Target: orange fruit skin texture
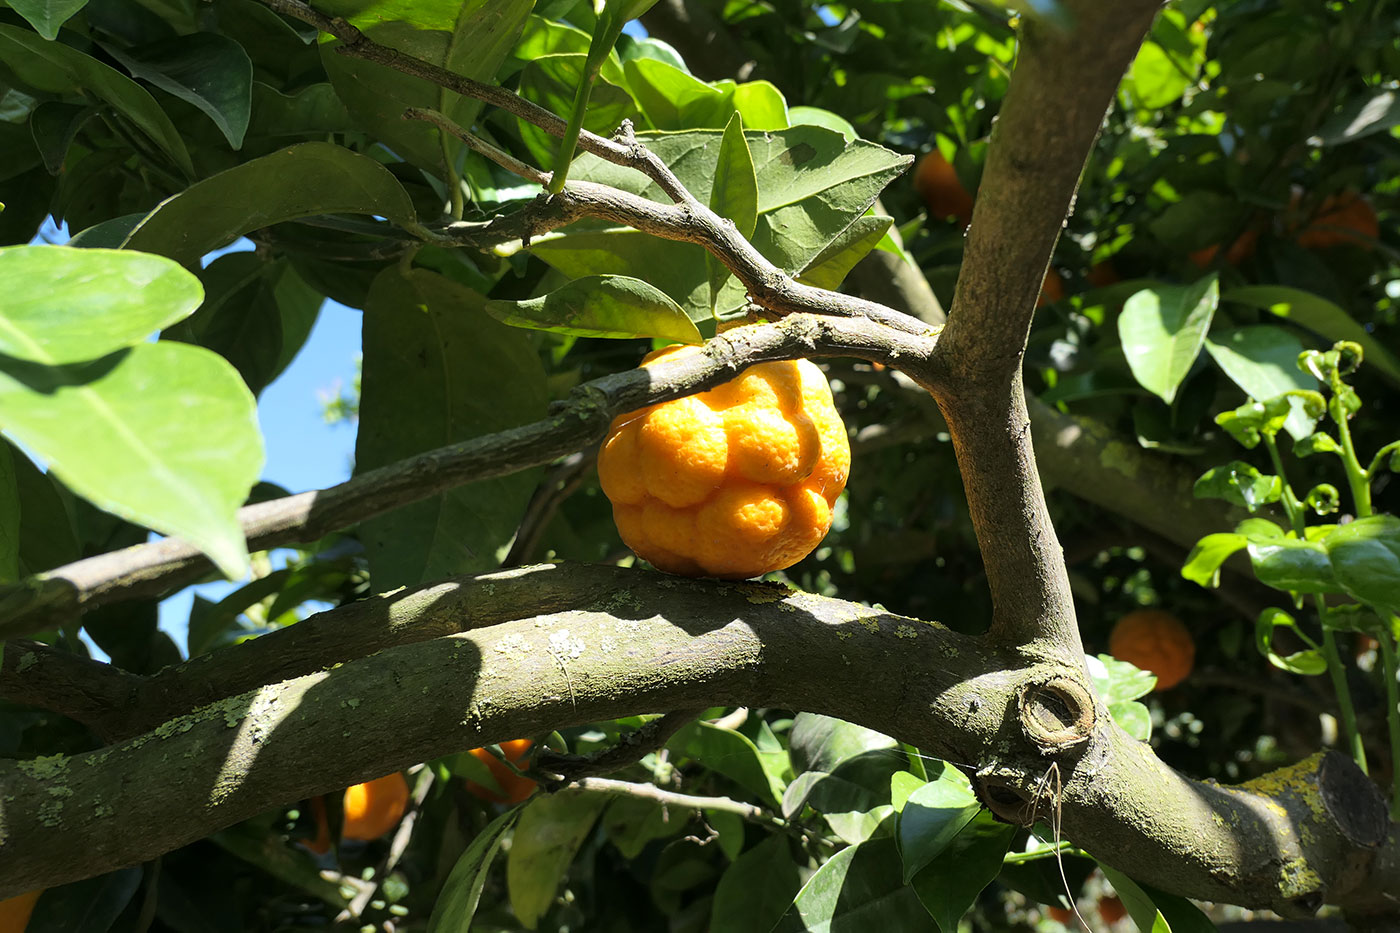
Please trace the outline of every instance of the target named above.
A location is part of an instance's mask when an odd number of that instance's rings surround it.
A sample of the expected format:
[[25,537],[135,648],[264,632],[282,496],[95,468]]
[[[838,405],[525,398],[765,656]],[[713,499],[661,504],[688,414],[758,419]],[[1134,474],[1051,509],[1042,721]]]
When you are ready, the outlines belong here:
[[28,923],[36,902],[43,890],[34,890],[0,901],[0,933],[23,933]]
[[[808,360],[756,364],[734,379],[711,390],[629,413],[614,421],[599,453],[598,470],[603,490],[612,503],[615,522],[624,542],[638,555],[664,571],[680,575],[743,579],[791,566],[815,549],[830,528],[832,508],[847,482],[851,448],[824,374]],[[699,346],[670,346],[647,355],[642,366],[700,353]]]
[[1109,651],[1111,656],[1157,675],[1156,691],[1166,690],[1182,682],[1190,673],[1194,665],[1195,649],[1194,640],[1186,628],[1176,617],[1165,611],[1153,609],[1144,609],[1128,613],[1116,623],[1110,634]]
[[[469,753],[485,764],[502,792],[471,781],[466,782],[467,791],[481,799],[494,803],[513,805],[531,797],[537,786],[534,781],[510,770],[486,748],[476,748]],[[519,739],[500,743],[501,750],[511,763],[519,766],[533,745],[531,739]]]
[[973,210],[974,198],[963,186],[952,165],[935,149],[922,157],[917,166],[914,177],[914,186],[932,216],[942,219],[954,216],[964,229],[969,225]]
[[396,772],[381,778],[349,787],[344,791],[342,838],[349,840],[371,841],[380,837],[398,825],[405,811],[409,798],[409,790],[406,780],[401,773]]

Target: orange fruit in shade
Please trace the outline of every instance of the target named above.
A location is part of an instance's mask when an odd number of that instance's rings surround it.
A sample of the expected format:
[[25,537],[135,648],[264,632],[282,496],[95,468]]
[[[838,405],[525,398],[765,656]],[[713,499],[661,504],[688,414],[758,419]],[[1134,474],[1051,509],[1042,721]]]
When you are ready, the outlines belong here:
[[370,841],[378,838],[397,826],[403,816],[410,796],[407,782],[401,773],[396,772],[381,778],[349,787],[344,791],[342,838],[348,840]]
[[[830,528],[833,507],[845,485],[850,467],[850,447],[825,376],[811,361],[801,360],[755,364],[729,382],[702,393],[651,406],[619,417],[613,423],[598,456],[598,473],[623,541],[639,556],[667,573],[741,579],[789,567],[814,550]],[[643,366],[700,353],[699,346],[669,346],[646,356]]]
[[1052,268],[1047,270],[1042,286],[1035,305],[1038,308],[1047,303],[1059,301],[1065,297],[1065,289],[1063,281],[1055,270]]
[[1117,622],[1110,633],[1109,652],[1112,656],[1156,675],[1157,679],[1155,690],[1161,691],[1177,685],[1188,676],[1194,665],[1195,647],[1193,638],[1184,625],[1173,614],[1157,609],[1142,609],[1127,614]]
[[916,167],[914,178],[914,186],[927,207],[929,214],[940,219],[956,218],[964,228],[968,226],[973,212],[973,197],[962,184],[954,168],[941,154],[938,150],[934,149],[921,158]]
[[1047,907],[1047,913],[1050,918],[1064,925],[1069,926],[1073,916],[1070,910],[1060,907]]
[[35,905],[43,890],[33,890],[0,901],[0,933],[23,933],[28,923]]
[[1087,283],[1094,288],[1102,288],[1120,282],[1121,278],[1111,260],[1103,260],[1090,268],[1085,277]]
[[1097,907],[1101,920],[1106,924],[1114,924],[1127,915],[1127,911],[1119,896],[1107,896],[1098,901]]
[[[1224,260],[1226,264],[1233,267],[1238,266],[1250,258],[1256,252],[1259,235],[1258,230],[1248,228],[1234,240],[1226,250]],[[1213,264],[1221,248],[1221,244],[1214,244],[1191,253],[1187,256],[1193,264],[1202,269],[1207,268]]]
[[317,834],[311,839],[302,839],[298,842],[302,847],[316,855],[323,855],[331,850],[331,839],[328,818],[324,799],[321,795],[310,799],[310,807]]
[[1379,235],[1379,226],[1376,213],[1368,201],[1356,192],[1345,192],[1324,199],[1316,213],[1298,232],[1295,239],[1298,245],[1308,248],[1325,248],[1342,245],[1351,245],[1371,249]]
[[[537,786],[535,781],[511,770],[486,748],[476,748],[469,753],[487,766],[500,791],[472,781],[466,781],[466,788],[471,794],[489,802],[512,805],[529,798]],[[500,743],[500,748],[506,759],[519,767],[534,743],[529,739],[519,739]]]

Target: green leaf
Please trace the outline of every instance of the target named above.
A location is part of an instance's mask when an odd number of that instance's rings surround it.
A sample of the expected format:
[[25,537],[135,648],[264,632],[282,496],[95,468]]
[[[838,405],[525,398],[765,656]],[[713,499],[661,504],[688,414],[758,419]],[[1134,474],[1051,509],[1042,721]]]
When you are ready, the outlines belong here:
[[744,853],[725,870],[715,890],[709,928],[714,931],[767,933],[777,923],[802,887],[801,874],[791,855],[788,838],[782,834],[772,834]]
[[458,859],[442,888],[434,905],[428,926],[428,933],[468,933],[492,864],[506,833],[515,823],[521,812],[521,808],[515,807],[498,816],[475,836],[470,844]]
[[1096,692],[1106,704],[1123,703],[1134,700],[1151,693],[1155,685],[1155,677],[1148,672],[1144,672],[1132,665],[1106,654],[1086,657],[1086,664]]
[[[547,400],[542,367],[526,332],[501,325],[484,313],[482,297],[432,271],[392,266],[375,278],[364,311],[362,394],[356,456],[356,471],[364,472],[428,450],[513,427],[543,417]],[[381,590],[494,568],[500,563],[497,551],[511,539],[535,484],[537,471],[527,471],[460,487],[365,522],[360,527],[375,588]]]
[[0,353],[22,360],[53,365],[92,360],[141,341],[193,312],[203,300],[203,290],[196,277],[165,257],[115,250],[87,250],[45,245],[0,248],[0,293],[6,296],[0,308]]
[[1190,286],[1160,286],[1139,291],[1128,299],[1119,317],[1118,328],[1122,347],[1133,375],[1141,385],[1170,404],[1198,355],[1218,303],[1218,282],[1212,275]]
[[1383,514],[1357,519],[1330,532],[1323,541],[1338,583],[1354,597],[1392,615],[1400,615],[1400,518]]
[[310,141],[255,159],[210,177],[163,201],[140,222],[124,242],[124,248],[159,253],[189,266],[211,250],[225,246],[250,231],[284,221],[319,214],[347,213],[377,215],[399,224],[416,223],[416,216],[406,191],[384,166],[368,157],[328,143]]
[[1130,95],[1135,106],[1147,110],[1156,110],[1178,101],[1187,87],[1191,86],[1195,80],[1190,71],[1182,68],[1161,46],[1154,42],[1144,42],[1129,69],[1128,77],[1124,84],[1124,90]]
[[880,804],[869,810],[856,810],[841,812],[824,812],[823,817],[834,834],[843,841],[851,845],[859,844],[879,835],[888,835],[895,815],[894,808],[888,804]]
[[553,902],[558,888],[578,849],[590,832],[608,797],[599,794],[561,792],[550,795],[536,795],[525,807],[516,826],[507,860],[507,882],[510,904],[519,923],[532,931]]
[[0,444],[0,584],[16,581],[20,574],[21,519],[21,504],[15,458],[17,454],[9,444]]
[[[1281,670],[1313,677],[1327,671],[1327,658],[1317,649],[1317,645],[1298,625],[1293,617],[1280,609],[1271,607],[1264,610],[1254,622],[1254,645],[1264,657],[1268,658],[1268,662]],[[1274,649],[1274,629],[1289,629],[1299,640],[1308,645],[1308,649],[1289,654],[1279,654]]]
[[39,470],[27,456],[0,438],[0,449],[5,451],[12,465],[20,508],[19,543],[19,568],[22,575],[35,574],[76,560],[82,556],[82,546],[74,526],[74,519],[65,500],[66,492],[60,490],[55,477]]
[[138,84],[114,69],[62,43],[47,41],[24,29],[0,24],[0,59],[25,85],[44,93],[79,96],[89,92],[113,107],[168,155],[177,169],[192,177],[194,170],[189,154],[176,128],[152,96]]
[[910,794],[899,813],[896,835],[902,859],[904,880],[907,884],[919,872],[942,854],[956,836],[968,825],[981,809],[981,805],[966,778],[958,769],[946,768],[936,780],[932,780]]
[[64,23],[87,5],[87,0],[10,0],[8,5],[18,13],[35,28],[45,40],[56,40],[59,29]]
[[[490,84],[521,31],[533,5],[533,0],[327,0],[315,4],[319,12],[343,17],[362,30],[370,40],[437,65],[453,73]],[[456,138],[442,139],[441,131],[428,123],[401,119],[407,107],[435,108],[463,128],[471,128],[484,106],[478,101],[462,97],[428,82],[376,64],[337,53],[340,42],[326,38],[321,46],[322,63],[338,95],[358,123],[405,160],[447,178],[446,161],[455,162],[462,145]]]
[[667,63],[654,59],[635,59],[622,63],[627,83],[647,120],[656,130],[673,131],[694,130],[698,128],[723,129],[733,116],[732,92],[728,95],[716,88]]
[[143,343],[88,363],[51,367],[11,360],[0,366],[0,425],[9,436],[44,459],[68,487],[100,508],[160,532],[184,537],[211,557],[226,575],[237,578],[248,570],[242,531],[234,517],[264,465],[254,400],[231,366],[210,351],[178,344]]
[[1152,728],[1151,713],[1145,705],[1136,701],[1128,701],[1107,704],[1110,715],[1119,726],[1132,737],[1144,742],[1150,740]]
[[1276,589],[1296,593],[1318,593],[1335,592],[1339,589],[1325,546],[1313,541],[1301,541],[1290,538],[1278,538],[1265,541],[1250,540],[1248,551],[1255,574],[1261,582]]
[[1300,289],[1271,285],[1234,288],[1225,293],[1223,300],[1263,309],[1334,341],[1349,340],[1361,345],[1369,363],[1377,368],[1394,384],[1400,384],[1400,358],[1379,341],[1339,306],[1319,296]]
[[1140,885],[1116,870],[1099,863],[1099,868],[1113,886],[1138,930],[1153,933],[1214,933],[1216,927],[1195,905],[1185,899]]
[[1294,400],[1301,395],[1305,410],[1317,411],[1321,403],[1321,395],[1314,392],[1295,392],[1261,401],[1251,401],[1233,410],[1218,414],[1214,420],[1228,432],[1235,440],[1248,449],[1253,449],[1260,441],[1262,436],[1275,437],[1292,415]]
[[841,850],[830,859],[810,878],[774,927],[771,933],[868,933],[872,930],[914,931],[927,928],[927,916],[913,888],[902,884],[899,855],[894,841],[886,836]]
[[795,106],[788,109],[788,117],[791,125],[814,125],[823,127],[841,134],[848,143],[858,138],[858,134],[852,124],[843,117],[824,109],[810,106]]
[[79,930],[103,933],[111,928],[139,890],[143,875],[142,868],[130,867],[107,874],[64,885],[45,891],[35,904],[24,933],[66,933]]
[[880,243],[892,226],[894,218],[868,215],[857,219],[815,257],[798,277],[799,282],[830,290],[838,289],[851,269]]
[[786,819],[800,816],[804,807],[809,807],[824,815],[870,812],[884,804],[885,800],[878,789],[881,779],[888,779],[889,767],[881,767],[892,760],[882,756],[859,756],[843,763],[836,774],[820,771],[806,771],[797,776],[785,789],[782,799],[781,811]]
[[738,732],[720,727],[698,719],[679,730],[666,746],[673,752],[690,758],[723,775],[771,805],[776,805],[782,798],[784,787],[764,768],[759,750],[749,738]]
[[1320,453],[1332,453],[1341,456],[1343,449],[1340,444],[1329,434],[1325,432],[1316,432],[1295,440],[1293,447],[1293,454],[1301,459]]
[[210,32],[196,33],[124,50],[112,45],[104,45],[105,50],[137,79],[144,80],[192,105],[209,116],[234,149],[241,149],[250,118],[253,70],[252,63],[242,46],[231,38]]
[[898,747],[898,743],[881,733],[831,717],[803,712],[795,716],[789,737],[789,751],[795,772],[814,771],[834,772],[844,761],[873,752],[881,753]]
[[[726,127],[721,140],[709,206],[718,215],[733,222],[739,233],[746,238],[752,237],[757,220],[758,188],[752,158],[743,131],[743,117],[735,112]],[[729,269],[713,255],[706,251],[706,261],[710,288],[712,309],[718,301],[721,288],[731,275]]]
[[957,933],[959,921],[987,885],[1000,873],[1016,828],[996,821],[989,812],[983,811],[957,834],[945,850],[913,878],[912,885],[920,901],[944,933]]
[[689,813],[675,813],[656,801],[633,797],[616,797],[609,803],[603,815],[602,823],[605,834],[626,860],[636,859],[648,844],[654,840],[677,834],[685,828],[689,819]]
[[1183,577],[1205,587],[1213,587],[1219,585],[1219,569],[1230,556],[1247,546],[1248,540],[1244,535],[1227,533],[1215,533],[1207,536],[1199,540],[1188,555],[1181,572]]
[[1400,123],[1400,96],[1393,90],[1376,89],[1363,97],[1357,97],[1341,110],[1330,118],[1319,128],[1317,135],[1324,145],[1332,146],[1348,142],[1391,129]]
[[[1231,380],[1253,399],[1260,400],[1270,399],[1291,390],[1315,390],[1318,384],[1314,378],[1297,367],[1296,362],[1304,347],[1296,337],[1279,327],[1266,324],[1236,329],[1218,335],[1218,340],[1206,339],[1205,349]],[[1314,428],[1317,419],[1304,412],[1301,399],[1294,399],[1285,427],[1295,440],[1307,436]]]
[[29,125],[46,169],[54,176],[62,172],[68,151],[75,137],[89,119],[98,113],[97,108],[58,101],[45,101],[30,114]]
[[1279,476],[1263,474],[1253,466],[1243,461],[1232,461],[1228,464],[1207,470],[1194,484],[1193,493],[1196,498],[1217,498],[1245,508],[1252,513],[1264,505],[1278,501],[1282,495],[1283,483]]
[[593,275],[576,279],[542,297],[518,301],[495,300],[486,302],[484,308],[490,315],[508,325],[588,337],[622,338],[651,337],[698,345],[704,340],[682,308],[663,292],[642,280],[620,275]]

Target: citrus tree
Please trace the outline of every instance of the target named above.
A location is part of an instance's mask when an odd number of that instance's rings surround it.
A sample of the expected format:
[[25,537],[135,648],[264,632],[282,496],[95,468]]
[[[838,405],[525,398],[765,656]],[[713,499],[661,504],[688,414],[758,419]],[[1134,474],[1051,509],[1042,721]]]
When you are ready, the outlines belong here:
[[[1296,919],[1341,910],[1356,928],[1393,928],[1400,882],[1396,637],[1400,634],[1396,316],[1397,43],[1384,3],[1063,1],[1018,10],[977,3],[734,4],[699,0],[480,0],[375,4],[346,0],[7,0],[0,31],[0,511],[0,912],[28,930],[246,930],[344,923],[366,929],[999,929],[1198,929],[1260,909]],[[327,297],[363,313],[355,476],[326,490],[288,491],[264,484],[255,397],[295,359]],[[183,649],[155,624],[160,598],[219,576],[239,582],[222,601],[195,600]],[[64,246],[35,240],[48,217],[72,233]]]

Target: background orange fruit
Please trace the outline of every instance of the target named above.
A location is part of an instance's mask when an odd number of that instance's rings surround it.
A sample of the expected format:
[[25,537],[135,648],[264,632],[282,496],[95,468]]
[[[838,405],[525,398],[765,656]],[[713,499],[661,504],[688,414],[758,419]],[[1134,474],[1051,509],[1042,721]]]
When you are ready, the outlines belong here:
[[405,811],[409,798],[409,789],[403,774],[396,772],[381,778],[349,787],[344,791],[342,839],[369,841],[378,838],[397,826]]
[[941,154],[938,150],[934,149],[921,158],[916,167],[914,178],[914,186],[927,208],[930,215],[939,219],[956,218],[963,227],[968,226],[973,212],[973,197],[962,184],[954,168]]
[[[479,798],[490,802],[512,805],[528,798],[537,787],[536,782],[511,770],[486,748],[477,748],[469,752],[487,767],[500,790],[496,790],[473,781],[466,781],[467,790]],[[520,766],[533,744],[531,739],[519,739],[500,743],[501,751],[512,764]]]
[[35,905],[43,890],[34,890],[0,901],[0,933],[23,933],[28,923]]
[[1194,666],[1195,646],[1191,634],[1175,616],[1165,611],[1156,609],[1144,609],[1131,612],[1121,618],[1112,629],[1109,640],[1109,654],[1157,676],[1156,690],[1165,690],[1177,685],[1188,676]]
[[1347,192],[1325,198],[1316,213],[1297,234],[1296,243],[1306,248],[1326,248],[1341,245],[1352,245],[1370,249],[1379,235],[1379,225],[1376,213],[1368,201],[1356,192]]
[[[815,549],[830,527],[832,508],[845,486],[850,466],[850,451],[845,429],[823,373],[808,360],[755,364],[733,380],[711,390],[629,413],[615,420],[597,457],[601,487],[612,503],[615,522],[623,541],[638,555],[664,571],[684,575],[742,579],[791,566]],[[670,346],[647,355],[642,366],[701,352],[697,346]]]

